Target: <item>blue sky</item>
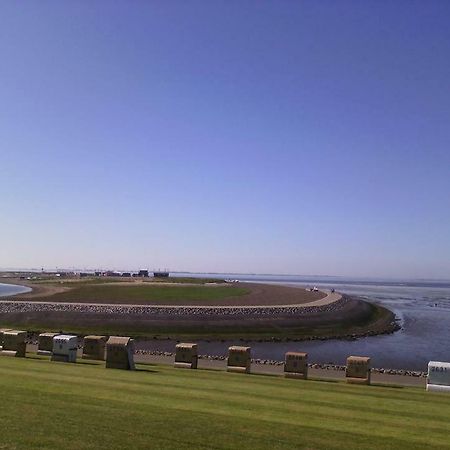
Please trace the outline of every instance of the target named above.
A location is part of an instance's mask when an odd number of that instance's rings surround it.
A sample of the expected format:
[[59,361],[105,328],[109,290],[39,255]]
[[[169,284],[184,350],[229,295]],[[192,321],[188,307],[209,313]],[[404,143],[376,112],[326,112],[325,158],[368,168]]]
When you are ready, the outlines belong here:
[[446,1],[297,1],[200,1],[1,2],[0,8],[0,191],[2,195],[0,221],[0,267],[54,267],[169,268],[173,270],[403,277],[450,278],[450,26],[450,4]]

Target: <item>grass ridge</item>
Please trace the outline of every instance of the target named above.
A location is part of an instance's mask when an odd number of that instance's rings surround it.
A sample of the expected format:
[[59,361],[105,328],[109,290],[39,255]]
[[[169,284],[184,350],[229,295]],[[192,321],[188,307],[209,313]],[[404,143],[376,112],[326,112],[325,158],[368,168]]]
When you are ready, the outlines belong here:
[[18,359],[0,357],[0,379],[2,386],[2,407],[0,413],[2,428],[1,448],[15,449],[36,448],[95,449],[150,448],[172,449],[195,448],[217,448],[288,449],[297,448],[320,449],[397,449],[450,448],[450,396],[443,394],[434,395],[413,387],[353,386],[340,382],[332,383],[310,380],[289,380],[274,376],[243,375],[211,370],[183,370],[161,365],[138,365],[139,371],[106,370],[103,365],[83,360],[76,364],[55,363],[41,357]]

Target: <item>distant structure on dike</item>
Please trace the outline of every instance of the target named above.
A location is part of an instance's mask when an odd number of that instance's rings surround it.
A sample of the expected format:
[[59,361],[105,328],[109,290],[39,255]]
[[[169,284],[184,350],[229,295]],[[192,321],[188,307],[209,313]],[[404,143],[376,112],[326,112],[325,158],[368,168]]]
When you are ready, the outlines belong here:
[[[141,269],[137,272],[133,272],[129,271],[125,272],[118,272],[110,270],[104,271],[96,271],[93,273],[80,273],[79,276],[82,277],[86,277],[94,275],[98,277],[113,277],[132,278],[130,277],[137,278],[150,278],[150,271],[146,269]],[[167,278],[171,275],[167,269],[161,270],[153,271],[153,276],[156,278]]]
[[158,270],[153,272],[153,276],[156,278],[165,278],[169,277],[169,272],[167,271],[160,271]]

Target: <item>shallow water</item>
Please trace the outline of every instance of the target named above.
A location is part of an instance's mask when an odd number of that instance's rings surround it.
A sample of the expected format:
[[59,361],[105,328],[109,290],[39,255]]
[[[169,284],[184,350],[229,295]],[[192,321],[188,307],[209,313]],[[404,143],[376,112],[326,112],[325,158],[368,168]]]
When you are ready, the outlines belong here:
[[31,291],[31,289],[27,287],[15,285],[7,284],[0,283],[0,297],[2,297],[19,294],[25,293]]
[[[316,277],[240,276],[231,274],[226,278],[239,279],[243,281],[261,281],[296,286],[316,286],[326,289],[334,288],[340,292],[361,297],[369,301],[383,305],[392,310],[401,320],[402,330],[390,335],[368,337],[352,341],[333,340],[278,343],[265,343],[251,342],[253,358],[284,360],[285,351],[308,351],[310,362],[345,364],[346,357],[350,355],[359,355],[370,356],[374,367],[396,368],[425,371],[429,360],[450,361],[450,281],[360,280],[349,280],[331,277]],[[225,355],[229,345],[243,343],[240,341],[229,341],[225,342],[199,342],[199,352],[203,354]],[[173,352],[175,341],[149,341],[144,344],[146,348]],[[182,274],[188,276],[193,274]]]

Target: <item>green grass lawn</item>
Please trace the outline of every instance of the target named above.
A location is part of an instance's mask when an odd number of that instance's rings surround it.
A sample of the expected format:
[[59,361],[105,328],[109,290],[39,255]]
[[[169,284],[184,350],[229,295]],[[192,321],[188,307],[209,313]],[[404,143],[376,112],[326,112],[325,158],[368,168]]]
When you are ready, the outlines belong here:
[[291,380],[269,376],[232,374],[220,371],[174,369],[167,366],[139,366],[136,372],[105,369],[103,364],[85,362],[74,364],[55,363],[42,359],[25,359],[0,357],[1,398],[0,417],[1,422],[0,449],[203,449],[370,449],[437,449],[450,448],[450,395],[425,392],[419,388],[356,386],[338,382]]
[[44,297],[40,300],[71,302],[128,303],[127,304],[139,303],[166,304],[171,301],[175,302],[180,305],[188,305],[195,301],[196,303],[207,302],[233,296],[238,296],[247,294],[250,290],[244,288],[232,286],[223,286],[185,285],[181,286],[175,285],[168,285],[164,286],[157,283],[145,283],[147,284],[129,285],[120,285],[92,284],[77,286],[70,290],[65,292],[55,294],[48,297]]

